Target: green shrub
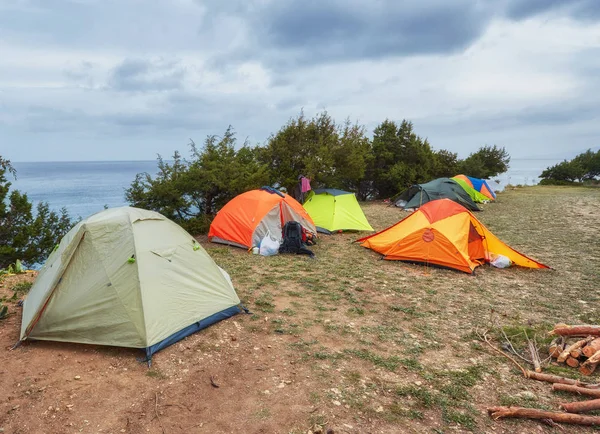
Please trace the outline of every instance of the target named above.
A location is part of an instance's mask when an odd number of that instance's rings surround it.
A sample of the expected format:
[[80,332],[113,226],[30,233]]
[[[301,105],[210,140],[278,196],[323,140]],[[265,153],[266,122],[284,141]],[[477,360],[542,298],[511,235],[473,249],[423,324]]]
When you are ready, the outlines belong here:
[[33,206],[26,194],[19,191],[10,189],[11,185],[6,175],[16,176],[16,172],[9,161],[0,157],[0,270],[14,263],[13,272],[21,268],[20,261],[29,266],[43,261],[51,252],[55,246],[74,224],[64,207],[59,213],[51,211],[48,204],[40,201],[34,213]]

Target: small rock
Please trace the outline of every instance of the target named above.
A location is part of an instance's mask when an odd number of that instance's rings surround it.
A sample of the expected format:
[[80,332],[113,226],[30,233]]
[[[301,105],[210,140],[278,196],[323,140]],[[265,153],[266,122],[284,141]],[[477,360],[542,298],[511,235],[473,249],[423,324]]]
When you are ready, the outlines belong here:
[[420,381],[415,381],[414,384],[418,386],[421,386],[422,384],[422,382]]
[[341,402],[336,400],[333,400],[332,403],[337,406],[341,406]]
[[77,375],[73,378],[76,380],[80,380],[81,378],[81,376]]
[[375,411],[378,413],[380,413],[384,411],[383,407],[381,406],[379,406]]

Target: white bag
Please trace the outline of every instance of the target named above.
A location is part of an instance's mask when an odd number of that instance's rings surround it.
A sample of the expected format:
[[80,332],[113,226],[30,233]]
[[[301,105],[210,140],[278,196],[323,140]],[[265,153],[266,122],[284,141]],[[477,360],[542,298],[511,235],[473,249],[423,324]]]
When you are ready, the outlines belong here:
[[263,238],[260,243],[259,248],[259,254],[265,256],[269,256],[278,254],[280,244],[278,240],[273,238],[268,230],[267,233]]
[[490,265],[491,265],[497,268],[507,268],[511,266],[512,265],[512,261],[507,257],[502,255],[491,253],[490,254]]

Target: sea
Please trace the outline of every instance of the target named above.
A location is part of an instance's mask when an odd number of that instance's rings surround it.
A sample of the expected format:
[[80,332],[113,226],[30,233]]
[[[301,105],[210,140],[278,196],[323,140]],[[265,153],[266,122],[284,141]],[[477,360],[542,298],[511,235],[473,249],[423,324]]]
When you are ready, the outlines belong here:
[[[83,218],[102,210],[106,207],[126,206],[125,191],[134,180],[137,173],[149,173],[154,176],[157,171],[157,161],[146,161],[42,162],[12,162],[17,172],[17,179],[12,181],[12,188],[25,192],[34,204],[43,201],[48,203],[50,208],[57,211],[64,207],[72,217],[79,217]],[[534,185],[538,183],[541,171],[559,161],[555,159],[511,159],[509,170],[505,173],[492,178],[494,189],[502,190],[507,184],[516,185]]]

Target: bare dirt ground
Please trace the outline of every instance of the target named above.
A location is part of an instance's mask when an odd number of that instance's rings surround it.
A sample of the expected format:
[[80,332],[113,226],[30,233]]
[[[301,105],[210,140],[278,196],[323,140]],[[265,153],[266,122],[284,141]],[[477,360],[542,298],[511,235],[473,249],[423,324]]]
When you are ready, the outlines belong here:
[[[495,269],[483,266],[474,275],[383,260],[375,253],[352,243],[358,234],[338,234],[322,238],[314,250],[317,259],[291,256],[262,257],[201,241],[216,261],[230,273],[241,299],[253,314],[239,315],[202,331],[156,354],[151,368],[135,359],[142,356],[139,350],[33,341],[10,351],[19,336],[21,311],[16,303],[33,275],[8,276],[0,284],[0,300],[9,306],[10,316],[0,323],[0,432],[11,433],[302,433],[317,431],[340,433],[553,432],[557,429],[526,420],[492,421],[485,412],[488,405],[518,405],[558,410],[558,403],[578,398],[551,393],[549,385],[523,379],[509,361],[484,347],[473,331],[503,327],[511,337],[523,328],[542,337],[556,322],[600,322],[597,304],[600,299],[600,193],[599,189],[530,187],[504,192],[478,216],[495,234],[516,249],[551,266],[555,270]],[[386,228],[407,214],[379,203],[364,204],[364,211],[375,229]],[[574,377],[577,371],[550,366],[548,371]],[[566,432],[592,432],[591,428],[566,428]]]

